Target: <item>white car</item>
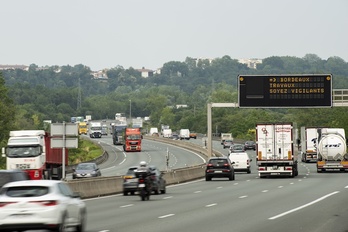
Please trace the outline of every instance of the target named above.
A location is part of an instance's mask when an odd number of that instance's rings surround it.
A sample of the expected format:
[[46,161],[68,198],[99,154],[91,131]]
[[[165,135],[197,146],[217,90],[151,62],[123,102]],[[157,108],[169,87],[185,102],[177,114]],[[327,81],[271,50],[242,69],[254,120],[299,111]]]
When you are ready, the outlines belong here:
[[61,232],[66,231],[66,228],[74,227],[77,232],[83,232],[86,224],[86,205],[80,198],[79,194],[73,193],[69,186],[64,181],[48,180],[30,180],[28,181],[18,181],[5,184],[0,191],[0,231],[7,230],[18,230],[16,231],[46,229]]
[[251,173],[251,167],[250,169],[252,159],[249,156],[246,152],[230,152],[228,156],[232,164],[234,162],[233,167],[234,165],[234,170],[237,172],[247,172],[248,174]]

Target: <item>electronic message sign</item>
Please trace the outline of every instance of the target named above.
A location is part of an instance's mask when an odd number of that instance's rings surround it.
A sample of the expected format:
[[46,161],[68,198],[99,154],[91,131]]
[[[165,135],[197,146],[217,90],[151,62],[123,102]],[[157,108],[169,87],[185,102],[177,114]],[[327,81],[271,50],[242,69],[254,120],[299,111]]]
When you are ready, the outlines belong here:
[[290,75],[283,74],[279,75],[238,75],[239,107],[249,107],[258,108],[262,107],[266,108],[297,107],[332,107],[332,74],[299,74],[301,75],[288,74]]

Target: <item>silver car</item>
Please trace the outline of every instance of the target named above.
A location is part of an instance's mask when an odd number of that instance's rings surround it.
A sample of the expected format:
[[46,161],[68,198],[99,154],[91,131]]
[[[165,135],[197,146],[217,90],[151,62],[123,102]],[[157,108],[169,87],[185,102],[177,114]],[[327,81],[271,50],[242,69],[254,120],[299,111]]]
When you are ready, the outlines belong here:
[[64,181],[48,180],[30,180],[28,181],[18,181],[5,184],[1,190],[0,195],[0,231],[9,230],[15,230],[19,231],[26,230],[39,230],[43,229],[63,232],[68,228],[73,227],[78,232],[83,232],[86,224],[86,205],[80,198],[79,194],[73,193],[69,186]]
[[101,176],[101,172],[96,163],[79,163],[73,170],[73,179],[84,178],[93,177],[97,177]]

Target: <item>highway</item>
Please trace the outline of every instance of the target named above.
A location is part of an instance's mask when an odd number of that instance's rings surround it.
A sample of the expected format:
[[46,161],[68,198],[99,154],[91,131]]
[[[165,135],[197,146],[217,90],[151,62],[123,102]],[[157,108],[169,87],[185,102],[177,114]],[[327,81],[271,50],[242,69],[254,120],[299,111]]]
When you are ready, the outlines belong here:
[[[139,196],[128,196],[118,195],[85,200],[88,208],[87,232],[94,232],[125,231],[129,232],[186,231],[232,231],[236,232],[251,231],[267,232],[280,231],[314,231],[319,232],[334,231],[348,231],[348,206],[345,202],[348,191],[347,173],[317,173],[315,163],[299,163],[299,176],[292,178],[274,178],[258,179],[255,162],[255,151],[247,151],[253,158],[251,174],[237,173],[235,182],[224,179],[215,179],[207,183],[204,179],[178,185],[168,186],[166,195],[152,195],[150,201],[141,201]],[[129,164],[134,165],[146,157],[150,163],[158,165],[162,170],[165,166],[163,162],[167,146],[144,140],[144,152],[138,153],[125,154],[112,145],[110,149],[116,149],[115,156],[110,156],[110,160],[114,160],[112,164],[101,165],[104,174],[116,174]],[[188,164],[189,160],[194,163],[201,162],[200,158],[185,151],[173,152],[178,161],[171,160],[173,167],[179,167]],[[218,142],[214,142],[214,149],[222,149]],[[202,142],[197,139],[189,142]],[[223,150],[227,154],[227,149]]]

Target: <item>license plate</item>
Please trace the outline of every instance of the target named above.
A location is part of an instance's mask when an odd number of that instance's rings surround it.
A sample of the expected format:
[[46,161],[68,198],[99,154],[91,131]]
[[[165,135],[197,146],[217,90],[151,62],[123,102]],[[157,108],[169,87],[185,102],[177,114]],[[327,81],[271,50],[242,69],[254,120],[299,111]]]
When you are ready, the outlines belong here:
[[274,167],[271,169],[276,170],[279,168],[277,166],[272,166]]
[[215,171],[215,173],[222,173],[222,171]]
[[145,184],[139,184],[138,187],[141,187],[139,188],[145,187]]

